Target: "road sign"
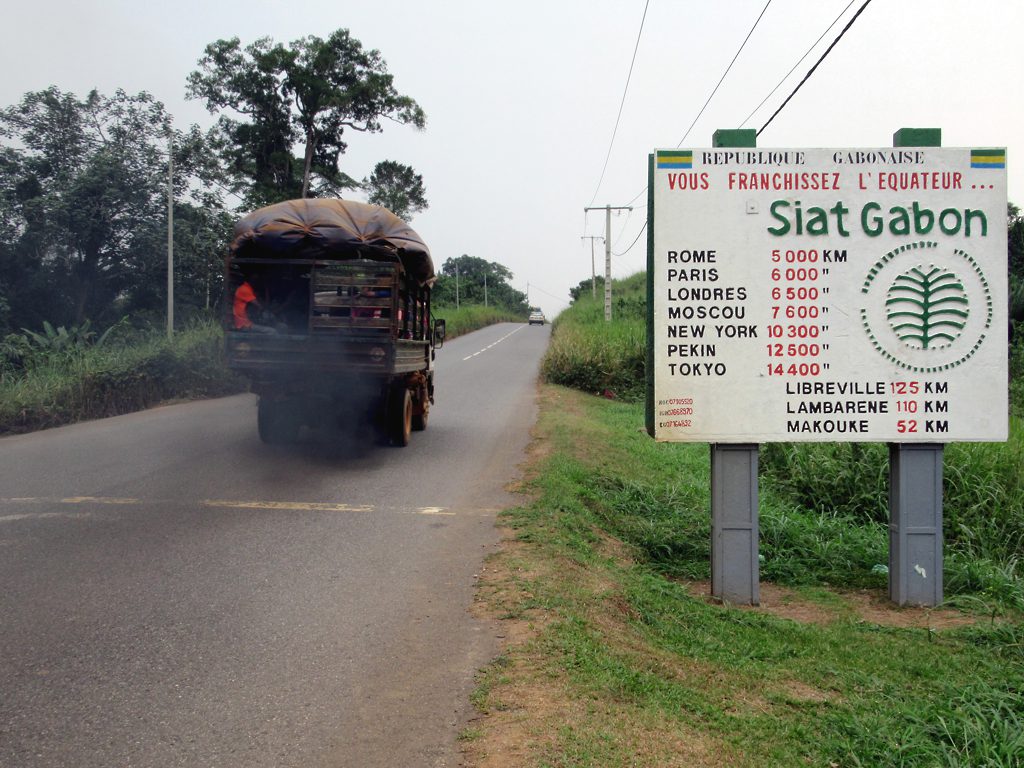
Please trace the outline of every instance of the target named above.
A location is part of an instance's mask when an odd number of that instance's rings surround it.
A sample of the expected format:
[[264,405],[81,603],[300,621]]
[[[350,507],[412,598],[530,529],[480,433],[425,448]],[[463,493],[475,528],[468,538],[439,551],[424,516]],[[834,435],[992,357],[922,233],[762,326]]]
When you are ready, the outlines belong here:
[[771,149],[729,148],[659,150],[652,155],[653,215],[648,277],[651,282],[653,399],[649,406],[649,427],[659,440],[752,443],[776,441],[892,441],[905,442],[1000,441],[1007,437],[1007,304],[1006,153],[1003,148],[920,148]]

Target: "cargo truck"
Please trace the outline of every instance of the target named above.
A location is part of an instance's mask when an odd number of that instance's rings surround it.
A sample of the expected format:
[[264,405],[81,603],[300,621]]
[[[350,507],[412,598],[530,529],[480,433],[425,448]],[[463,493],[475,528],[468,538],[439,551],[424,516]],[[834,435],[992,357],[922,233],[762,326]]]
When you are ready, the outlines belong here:
[[226,263],[226,354],[228,367],[245,375],[259,398],[257,421],[259,437],[266,443],[294,442],[303,426],[344,428],[371,425],[382,438],[397,446],[408,445],[411,432],[425,429],[434,399],[434,365],[436,350],[443,345],[445,322],[431,315],[431,289],[436,276],[428,247],[406,222],[380,206],[336,199],[308,199],[283,202],[256,210],[237,222]]

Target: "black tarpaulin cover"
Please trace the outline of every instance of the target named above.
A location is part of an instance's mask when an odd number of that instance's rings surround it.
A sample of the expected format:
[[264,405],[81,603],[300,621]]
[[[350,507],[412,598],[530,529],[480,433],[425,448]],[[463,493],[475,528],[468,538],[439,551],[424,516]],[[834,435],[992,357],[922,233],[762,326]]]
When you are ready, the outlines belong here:
[[381,258],[389,254],[399,259],[407,272],[421,283],[428,283],[435,275],[429,249],[417,233],[403,220],[382,206],[346,200],[313,198],[288,201],[260,208],[236,222],[231,249],[233,256],[243,258],[326,258],[332,259]]

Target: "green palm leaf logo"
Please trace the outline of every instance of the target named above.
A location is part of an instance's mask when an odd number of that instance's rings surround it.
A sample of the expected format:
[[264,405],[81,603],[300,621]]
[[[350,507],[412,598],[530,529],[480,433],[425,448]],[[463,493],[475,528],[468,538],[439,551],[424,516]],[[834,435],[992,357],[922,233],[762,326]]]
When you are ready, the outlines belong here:
[[886,296],[887,321],[901,341],[913,348],[926,349],[935,349],[947,346],[957,339],[966,325],[969,312],[967,293],[962,281],[955,273],[932,266],[928,268],[917,266],[896,277]]

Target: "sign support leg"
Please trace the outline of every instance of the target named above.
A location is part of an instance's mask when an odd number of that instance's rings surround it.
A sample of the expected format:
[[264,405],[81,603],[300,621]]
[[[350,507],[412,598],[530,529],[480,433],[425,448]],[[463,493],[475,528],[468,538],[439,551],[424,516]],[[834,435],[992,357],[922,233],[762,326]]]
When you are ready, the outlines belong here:
[[889,528],[889,595],[891,600],[900,605],[936,606],[943,601],[943,546],[942,511],[943,444],[889,444],[890,491],[889,496],[890,521]]
[[[759,448],[757,444],[711,444],[712,568],[712,596],[736,604],[759,605],[759,531],[758,468]],[[751,129],[719,129],[713,135],[713,147],[756,147],[756,132]]]
[[712,595],[722,600],[738,604],[759,605],[759,567],[758,548],[759,526],[758,497],[758,467],[759,449],[757,444],[711,444],[712,568]]
[[[937,606],[943,601],[943,544],[942,511],[943,444],[920,444],[890,443],[889,448],[889,598],[899,605]],[[941,129],[918,129],[902,128],[893,135],[893,147],[941,146]]]

